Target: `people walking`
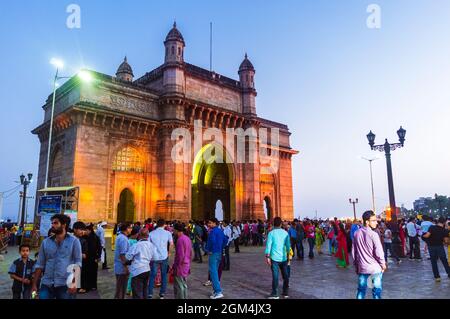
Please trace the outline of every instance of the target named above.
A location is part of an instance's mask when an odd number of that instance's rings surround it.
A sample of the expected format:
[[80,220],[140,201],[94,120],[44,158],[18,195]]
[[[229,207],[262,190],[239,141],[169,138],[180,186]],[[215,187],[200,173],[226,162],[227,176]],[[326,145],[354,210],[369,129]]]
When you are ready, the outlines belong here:
[[390,223],[387,223],[385,227],[383,236],[384,246],[384,252],[386,264],[388,261],[388,250],[391,256],[391,257],[395,259],[399,265],[400,259],[397,255],[394,249],[392,249],[392,240],[393,236],[392,234],[391,227],[392,227]]
[[153,298],[153,291],[158,269],[159,267],[161,270],[161,286],[159,294],[160,299],[164,299],[167,287],[167,277],[169,257],[169,252],[171,248],[174,244],[172,234],[168,231],[164,229],[166,223],[164,219],[159,219],[157,222],[157,228],[150,233],[149,239],[153,244],[156,248],[156,256],[151,265],[151,269],[149,285],[148,290],[148,298],[151,299]]
[[354,262],[355,270],[358,276],[358,280],[357,299],[365,299],[369,279],[371,281],[372,289],[372,294],[374,299],[381,299],[382,291],[382,279],[383,273],[387,268],[382,245],[378,234],[374,230],[377,225],[377,219],[375,213],[372,211],[367,211],[362,215],[363,225],[354,235],[352,251],[352,255]]
[[65,215],[61,214],[57,214],[51,217],[51,231],[54,235],[45,239],[41,244],[37,261],[35,265],[35,273],[33,277],[32,292],[37,292],[38,288],[37,283],[41,282],[39,293],[39,299],[75,299],[77,290],[79,284],[75,276],[69,288],[67,281],[70,274],[67,270],[70,265],[82,266],[81,245],[79,240],[74,236],[67,232],[71,220]]
[[185,235],[185,229],[183,225],[179,223],[174,225],[174,235],[177,239],[176,242],[174,262],[172,267],[173,271],[174,281],[174,291],[175,299],[188,299],[188,291],[187,278],[190,273],[191,262],[192,252],[192,245],[191,241],[188,236]]
[[337,243],[337,250],[335,255],[337,259],[336,258],[337,263],[337,267],[344,268],[346,268],[349,264],[348,247],[347,240],[347,236],[343,222],[338,225],[339,229],[338,235],[336,239]]
[[231,233],[232,237],[232,241],[235,249],[234,253],[240,253],[240,248],[239,248],[241,236],[241,229],[238,222],[234,221],[233,220],[231,227],[232,232]]
[[131,287],[133,299],[147,299],[149,279],[150,277],[150,263],[156,256],[156,247],[148,240],[149,232],[145,227],[139,230],[138,241],[135,245],[131,246],[125,256],[126,259],[132,263],[129,267],[131,278]]
[[102,265],[102,269],[105,270],[109,269],[107,262],[106,242],[105,237],[105,228],[107,224],[107,223],[103,221],[99,223],[98,224],[96,233],[100,240],[101,247],[102,251],[101,257],[100,257]]
[[228,240],[225,236],[223,232],[219,227],[219,223],[216,217],[209,220],[208,225],[210,229],[208,236],[208,240],[205,249],[209,254],[209,271],[210,277],[212,284],[213,290],[213,294],[209,297],[212,299],[219,299],[224,297],[220,283],[218,272],[220,263],[221,263],[223,250]]
[[102,251],[102,246],[99,238],[94,231],[94,228],[92,224],[86,225],[86,238],[88,249],[86,264],[87,272],[87,291],[97,290],[98,265],[101,257]]
[[129,247],[128,236],[130,235],[132,228],[130,223],[122,223],[119,228],[119,232],[115,244],[114,267],[114,271],[116,278],[116,284],[115,299],[124,299],[126,292],[129,273],[128,262],[125,256],[128,251]]
[[289,236],[287,232],[281,228],[282,224],[282,221],[280,217],[275,217],[273,222],[274,226],[273,230],[269,232],[266,244],[265,254],[267,264],[271,267],[272,277],[272,291],[269,297],[271,299],[279,299],[278,289],[279,279],[279,272],[281,271],[283,282],[283,288],[282,295],[284,298],[288,298],[289,285],[288,262],[288,255],[291,249]]
[[[419,237],[416,225],[416,219],[412,216],[406,226],[408,236],[409,240],[409,258],[411,259],[421,259],[420,252],[420,244]],[[414,258],[413,257],[414,254]]]
[[309,248],[309,252],[308,256],[310,259],[314,258],[314,254],[315,236],[315,228],[313,224],[309,221],[308,220],[305,227],[306,237],[308,241]]
[[445,229],[446,218],[440,217],[436,225],[430,226],[427,231],[423,236],[427,239],[429,246],[430,259],[431,261],[433,274],[436,282],[440,282],[441,280],[438,267],[438,259],[442,261],[445,271],[450,279],[450,266],[447,259],[444,248],[444,240],[448,240],[450,232],[448,229]]

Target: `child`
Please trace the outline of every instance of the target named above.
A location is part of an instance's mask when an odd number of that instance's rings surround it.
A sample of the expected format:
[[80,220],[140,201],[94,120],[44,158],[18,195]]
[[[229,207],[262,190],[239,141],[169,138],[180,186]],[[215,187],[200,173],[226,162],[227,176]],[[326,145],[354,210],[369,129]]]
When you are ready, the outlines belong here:
[[19,245],[19,250],[21,257],[14,261],[11,265],[8,272],[13,280],[12,290],[13,292],[13,299],[31,299],[31,285],[32,277],[34,270],[35,261],[29,258],[30,250],[30,246],[26,244]]

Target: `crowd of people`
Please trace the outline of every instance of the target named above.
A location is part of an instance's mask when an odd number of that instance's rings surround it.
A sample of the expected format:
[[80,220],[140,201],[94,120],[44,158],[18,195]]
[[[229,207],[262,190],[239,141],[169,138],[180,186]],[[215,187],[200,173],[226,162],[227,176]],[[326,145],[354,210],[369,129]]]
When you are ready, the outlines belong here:
[[[350,267],[350,255],[358,277],[357,298],[364,298],[368,287],[372,288],[373,298],[381,298],[383,274],[388,264],[388,255],[399,264],[403,257],[420,260],[422,249],[431,261],[434,278],[440,282],[440,276],[437,264],[440,259],[450,279],[450,266],[444,248],[449,236],[449,222],[443,218],[435,220],[425,215],[421,221],[411,217],[407,222],[401,220],[395,223],[377,219],[373,212],[368,211],[363,214],[361,221],[353,220],[342,221],[336,218],[329,220],[296,219],[284,222],[279,216],[272,220],[220,221],[214,218],[204,221],[166,221],[162,219],[115,225],[111,241],[111,248],[114,253],[114,271],[116,282],[115,299],[124,299],[128,294],[137,299],[153,299],[157,288],[159,299],[164,299],[167,292],[168,283],[173,283],[173,294],[176,299],[188,299],[188,281],[192,262],[202,263],[207,257],[208,263],[208,275],[203,285],[212,287],[211,299],[224,298],[221,282],[222,272],[231,270],[230,248],[234,248],[234,253],[240,253],[241,246],[265,246],[266,262],[272,271],[272,290],[269,298],[279,299],[278,287],[280,271],[283,283],[281,298],[288,298],[292,258],[303,260],[306,256],[311,259],[323,254],[335,257],[338,269]],[[97,278],[99,263],[103,269],[108,269],[105,230],[108,223],[86,224],[78,220],[69,229],[70,217],[58,214],[52,217],[52,226],[47,237],[41,244],[35,259],[30,259],[30,246],[24,244],[19,246],[20,258],[14,261],[9,270],[13,283],[13,298],[70,299],[90,291],[97,290]],[[323,246],[328,240],[328,245],[325,254]]]

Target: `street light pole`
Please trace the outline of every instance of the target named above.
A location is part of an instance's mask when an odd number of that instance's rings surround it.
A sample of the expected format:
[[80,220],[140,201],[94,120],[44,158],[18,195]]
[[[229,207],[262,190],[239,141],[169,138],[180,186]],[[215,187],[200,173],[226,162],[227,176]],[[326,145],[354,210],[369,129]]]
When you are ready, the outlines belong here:
[[21,213],[20,224],[19,226],[24,225],[25,221],[26,200],[27,196],[27,189],[28,185],[32,182],[32,175],[30,172],[26,178],[25,175],[22,174],[20,177],[20,181],[23,186],[22,208]]
[[369,162],[370,170],[371,185],[372,199],[373,212],[376,213],[375,201],[374,190],[373,178],[372,167],[372,163],[373,161],[378,159],[377,157],[370,159],[368,159],[364,157],[361,158]]
[[397,132],[399,139],[400,143],[396,143],[390,144],[386,138],[385,143],[381,145],[375,145],[375,134],[371,131],[367,134],[367,138],[370,146],[372,150],[377,150],[385,153],[387,169],[389,196],[390,205],[392,216],[392,220],[395,224],[397,221],[397,212],[396,207],[394,190],[392,169],[391,160],[391,151],[404,146],[406,131],[401,127]]
[[355,201],[352,201],[351,197],[349,200],[349,203],[353,205],[354,216],[354,220],[358,219],[356,217],[356,208],[355,206],[358,202],[358,198],[355,199]]

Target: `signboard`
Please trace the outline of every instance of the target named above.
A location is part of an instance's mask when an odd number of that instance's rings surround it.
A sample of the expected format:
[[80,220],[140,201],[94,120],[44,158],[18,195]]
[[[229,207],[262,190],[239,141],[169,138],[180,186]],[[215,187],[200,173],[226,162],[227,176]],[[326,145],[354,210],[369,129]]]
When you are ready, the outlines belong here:
[[62,195],[49,195],[45,196],[40,196],[39,201],[38,211],[38,215],[40,216],[44,214],[52,214],[52,215],[61,213],[62,201]]
[[55,214],[49,213],[43,213],[41,216],[40,224],[40,228],[39,233],[40,231],[40,236],[47,237],[48,237],[48,233],[51,227],[51,217]]

